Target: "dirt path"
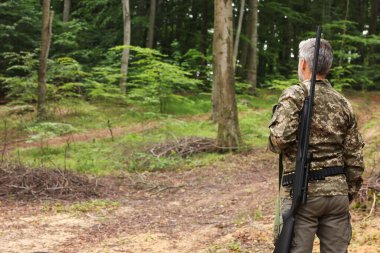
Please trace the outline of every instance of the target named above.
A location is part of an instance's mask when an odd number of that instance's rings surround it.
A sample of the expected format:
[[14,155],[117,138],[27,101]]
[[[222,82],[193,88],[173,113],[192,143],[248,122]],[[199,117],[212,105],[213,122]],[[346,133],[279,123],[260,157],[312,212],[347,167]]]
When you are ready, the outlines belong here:
[[[39,252],[70,253],[163,252],[203,252],[207,253],[226,252],[271,252],[272,247],[271,234],[274,202],[276,191],[276,178],[275,157],[261,150],[255,150],[247,154],[232,155],[214,165],[187,171],[160,172],[128,175],[108,179],[117,189],[117,194],[109,196],[109,200],[118,205],[106,205],[90,206],[88,202],[77,203],[45,202],[36,203],[2,202],[0,206],[0,253]],[[354,213],[354,241],[349,252],[379,252],[379,218],[371,218],[363,223],[363,217]]]
[[243,249],[261,249],[263,253],[270,245],[270,231],[275,187],[274,176],[275,170],[268,157],[260,158],[262,151],[258,150],[250,154],[229,157],[225,161],[210,167],[181,172],[150,173],[138,176],[114,179],[123,194],[113,199],[121,205],[114,210],[90,211],[83,213],[68,211],[74,203],[65,203],[66,211],[59,212],[54,204],[38,203],[21,205],[14,202],[2,203],[0,225],[0,252],[32,252],[36,251],[55,252],[160,252],[214,252],[219,248],[239,247]]

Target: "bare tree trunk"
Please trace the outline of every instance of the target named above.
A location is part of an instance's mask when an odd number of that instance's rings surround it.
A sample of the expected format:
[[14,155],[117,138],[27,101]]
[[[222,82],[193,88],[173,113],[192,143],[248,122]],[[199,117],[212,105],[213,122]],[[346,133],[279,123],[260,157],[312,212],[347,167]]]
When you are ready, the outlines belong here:
[[69,20],[71,5],[71,0],[64,0],[64,4],[63,17],[63,22],[68,22]]
[[150,9],[149,22],[148,35],[147,33],[146,46],[148,48],[153,48],[154,38],[155,21],[156,15],[156,0],[150,0]]
[[119,86],[122,94],[126,94],[126,87],[128,71],[129,54],[129,50],[131,34],[131,20],[130,13],[129,0],[122,0],[123,15],[124,33],[124,37],[123,42],[124,48],[122,53],[121,64],[121,76]]
[[218,124],[217,146],[230,150],[237,149],[241,142],[241,138],[238,121],[237,107],[236,102],[234,84],[233,55],[233,44],[232,21],[232,0],[215,0],[214,34],[213,43],[213,65],[214,71],[213,94],[214,110],[217,110],[217,115],[216,117]]
[[199,79],[202,80],[206,80],[207,74],[207,65],[208,63],[206,58],[207,56],[207,52],[209,44],[208,41],[208,24],[209,20],[208,16],[209,14],[209,10],[208,5],[209,7],[209,2],[207,1],[203,1],[202,4],[202,19],[201,36],[201,40],[200,49],[204,56],[205,56],[202,60],[201,64],[203,69],[200,74]]
[[52,32],[52,24],[54,13],[53,11],[50,11],[50,0],[43,0],[43,10],[42,25],[40,55],[39,61],[38,78],[38,92],[37,113],[37,117],[40,121],[46,117],[45,98],[46,100],[46,80],[47,64],[50,47]]
[[[376,34],[377,30],[377,27],[380,4],[380,0],[372,0],[371,3],[371,12],[370,19],[368,35],[372,35]],[[375,53],[377,49],[378,51],[378,46],[374,45],[367,48],[366,53],[367,62],[370,64],[375,64],[376,62],[376,57],[373,56],[377,55]]]
[[240,8],[239,19],[236,34],[234,46],[234,52],[233,56],[234,64],[234,69],[235,71],[236,62],[238,53],[240,37],[242,25],[244,15],[245,5],[245,0],[241,0],[241,4]]
[[330,0],[323,0],[323,4],[322,19],[322,23],[323,27],[327,27],[325,28],[324,29],[324,33],[329,34],[330,34],[330,30],[329,26],[325,26],[325,24],[329,24],[331,21],[331,9],[332,1]]
[[376,34],[377,26],[377,18],[379,14],[380,1],[378,0],[372,0],[371,3],[371,12],[369,28],[369,35]]
[[[341,52],[341,56],[339,58],[339,66],[342,66],[343,56],[344,54],[342,53],[344,49],[344,45],[345,41],[344,42],[344,37],[342,37],[340,48]],[[345,19],[343,20],[347,21],[348,19],[349,12],[350,8],[350,0],[346,0],[346,8]],[[343,36],[345,36],[347,31],[347,27],[346,22],[343,27]]]
[[252,20],[251,41],[250,59],[249,63],[248,72],[248,76],[247,78],[250,85],[251,93],[254,94],[256,93],[257,81],[257,52],[258,30],[258,1],[256,0],[250,0],[250,7],[252,10]]
[[[239,71],[239,75],[245,79],[246,79],[247,75],[248,65],[247,67],[249,60],[249,53],[250,43],[245,39],[242,44],[242,48],[240,56],[240,63],[242,67],[241,67]],[[246,19],[247,21],[245,25],[244,32],[245,38],[249,38],[251,33],[252,27],[252,11],[250,8],[247,14],[248,14]]]

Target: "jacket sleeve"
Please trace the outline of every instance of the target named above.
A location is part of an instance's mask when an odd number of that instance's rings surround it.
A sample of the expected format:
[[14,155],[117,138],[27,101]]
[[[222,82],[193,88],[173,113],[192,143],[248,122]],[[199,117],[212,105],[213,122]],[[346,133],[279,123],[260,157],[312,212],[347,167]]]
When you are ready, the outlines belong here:
[[353,115],[352,120],[349,126],[343,144],[343,155],[344,165],[346,169],[346,176],[349,189],[349,194],[351,198],[356,195],[360,188],[362,183],[362,178],[361,176],[364,170],[363,151],[364,143],[360,134],[357,125],[357,121]]
[[298,129],[300,112],[302,107],[304,96],[303,92],[299,86],[292,86],[283,92],[279,99],[278,103],[275,109],[273,114],[272,119],[269,125],[270,133],[268,146],[271,151],[277,153],[282,153],[280,152],[296,142]]

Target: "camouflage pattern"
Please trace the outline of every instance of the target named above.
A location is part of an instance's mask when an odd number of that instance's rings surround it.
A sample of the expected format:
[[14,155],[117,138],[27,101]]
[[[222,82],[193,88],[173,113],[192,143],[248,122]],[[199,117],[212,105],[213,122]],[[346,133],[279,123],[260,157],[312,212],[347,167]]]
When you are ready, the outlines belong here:
[[[363,150],[364,144],[361,136],[358,131],[357,124],[352,107],[348,100],[332,88],[331,84],[326,80],[317,80],[315,88],[315,94],[312,120],[309,144],[309,150],[313,153],[312,170],[318,170],[326,167],[345,166],[347,174],[328,177],[324,180],[313,181],[309,183],[309,196],[325,196],[355,194],[359,190],[362,181],[361,176],[364,170],[363,155]],[[276,153],[283,152],[284,174],[294,172],[297,146],[297,139],[299,119],[305,97],[307,96],[310,88],[310,81],[306,81],[296,85],[294,85],[285,90],[280,97],[269,126],[270,130],[269,145],[270,150]],[[289,197],[291,186],[284,187],[284,197]]]

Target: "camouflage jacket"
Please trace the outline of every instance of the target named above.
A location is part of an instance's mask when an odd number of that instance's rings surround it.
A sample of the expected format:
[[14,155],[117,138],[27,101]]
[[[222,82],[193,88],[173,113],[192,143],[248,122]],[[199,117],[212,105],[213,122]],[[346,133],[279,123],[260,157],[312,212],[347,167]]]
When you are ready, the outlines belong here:
[[[362,181],[361,176],[364,170],[363,155],[363,150],[364,144],[361,136],[358,131],[357,124],[350,102],[340,94],[332,88],[331,84],[326,80],[317,80],[315,88],[315,94],[312,120],[309,143],[309,149],[313,154],[313,158],[311,166],[311,170],[318,170],[327,167],[344,166],[346,170],[346,175],[339,175],[328,177],[324,180],[320,180],[309,182],[309,187],[308,192],[309,196],[319,196],[356,194],[360,187]],[[294,85],[285,90],[280,97],[269,126],[270,130],[269,143],[270,150],[276,153],[283,153],[284,170],[284,174],[294,172],[297,146],[297,132],[299,123],[299,119],[305,97],[309,94],[310,81],[306,81],[298,85]],[[285,197],[289,195],[292,186],[286,186],[283,191]]]

